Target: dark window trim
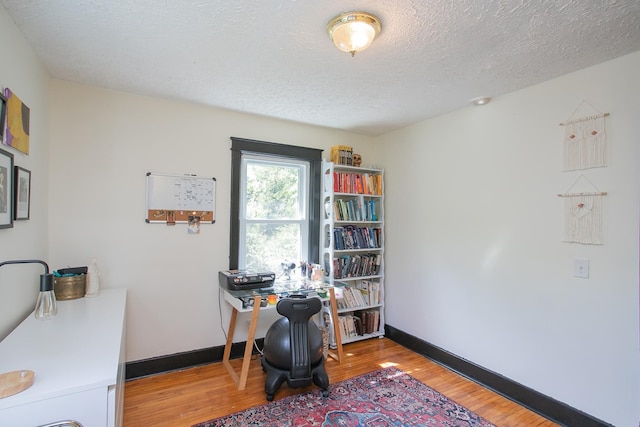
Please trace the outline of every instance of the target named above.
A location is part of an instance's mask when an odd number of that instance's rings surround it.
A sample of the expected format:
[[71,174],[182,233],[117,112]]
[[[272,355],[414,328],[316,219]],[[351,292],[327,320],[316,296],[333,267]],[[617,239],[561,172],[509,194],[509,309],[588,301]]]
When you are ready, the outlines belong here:
[[270,155],[310,161],[310,172],[311,188],[309,202],[309,261],[320,263],[319,252],[321,189],[321,182],[322,154],[323,150],[248,139],[231,137],[232,144],[231,187],[230,228],[230,248],[229,269],[237,269],[239,253],[239,221],[241,162],[243,153],[253,153],[263,155]]

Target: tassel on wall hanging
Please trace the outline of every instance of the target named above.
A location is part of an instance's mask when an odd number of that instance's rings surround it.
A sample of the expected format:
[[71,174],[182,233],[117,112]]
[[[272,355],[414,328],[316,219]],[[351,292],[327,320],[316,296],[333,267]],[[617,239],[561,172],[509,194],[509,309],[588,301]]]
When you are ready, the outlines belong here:
[[[602,232],[602,198],[608,193],[600,191],[582,174],[575,183],[563,194],[557,196],[565,199],[565,220],[564,241],[574,243],[603,245]],[[584,180],[592,187],[594,191],[582,192],[570,192],[580,180]]]
[[570,119],[560,124],[565,127],[564,144],[564,171],[602,167],[607,166],[606,159],[606,142],[605,119],[609,114],[600,112],[587,102],[583,101],[574,112]]

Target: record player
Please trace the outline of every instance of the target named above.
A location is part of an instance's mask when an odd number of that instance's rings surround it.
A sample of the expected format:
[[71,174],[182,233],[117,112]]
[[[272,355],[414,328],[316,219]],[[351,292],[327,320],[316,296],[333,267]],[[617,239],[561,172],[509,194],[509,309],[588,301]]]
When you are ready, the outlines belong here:
[[238,291],[273,287],[274,281],[276,276],[274,272],[254,272],[247,270],[226,270],[219,272],[219,285],[223,288],[232,291]]

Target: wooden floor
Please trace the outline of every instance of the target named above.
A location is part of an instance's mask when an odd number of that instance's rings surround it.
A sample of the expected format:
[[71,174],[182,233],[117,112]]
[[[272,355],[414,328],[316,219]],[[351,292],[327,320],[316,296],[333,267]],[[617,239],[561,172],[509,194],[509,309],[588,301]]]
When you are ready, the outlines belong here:
[[[217,363],[130,381],[125,384],[124,409],[124,427],[155,426],[188,426],[266,403],[264,388],[265,375],[257,358],[252,360],[247,385],[245,391],[238,391],[233,381],[221,363]],[[344,346],[345,356],[341,364],[330,358],[326,363],[327,372],[332,383],[392,365],[405,372],[471,410],[498,426],[555,426],[558,425],[473,382],[387,339],[383,338],[357,342]],[[307,389],[289,389],[286,383],[276,393],[275,400],[301,392]],[[241,359],[236,359],[231,361],[239,373]]]

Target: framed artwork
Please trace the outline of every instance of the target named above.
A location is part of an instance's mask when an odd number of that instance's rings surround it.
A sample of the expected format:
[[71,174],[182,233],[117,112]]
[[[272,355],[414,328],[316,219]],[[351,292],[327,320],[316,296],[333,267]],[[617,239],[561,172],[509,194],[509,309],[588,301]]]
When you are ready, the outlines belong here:
[[0,228],[9,228],[13,227],[13,205],[12,201],[13,197],[13,154],[0,149]]
[[14,217],[15,220],[28,220],[30,213],[30,196],[31,172],[19,166],[15,166],[14,181],[14,204],[15,202]]
[[3,94],[1,90],[0,92],[0,143],[4,143],[5,133],[6,114],[7,110],[7,106],[6,99]]
[[28,155],[29,153],[30,114],[30,109],[8,88],[4,88],[4,94],[6,101],[6,107],[7,111],[6,118],[6,122],[5,137],[3,141],[4,144],[22,152]]

